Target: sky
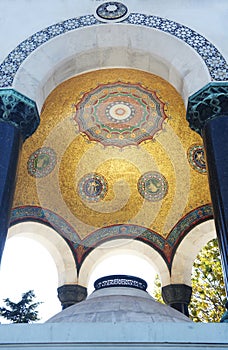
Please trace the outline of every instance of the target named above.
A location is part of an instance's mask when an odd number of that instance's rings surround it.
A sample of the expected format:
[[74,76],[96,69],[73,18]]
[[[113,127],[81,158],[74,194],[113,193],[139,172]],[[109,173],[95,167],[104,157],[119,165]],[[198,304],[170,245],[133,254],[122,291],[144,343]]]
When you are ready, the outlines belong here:
[[[20,237],[9,238],[6,242],[0,269],[0,306],[4,306],[3,299],[8,298],[14,302],[18,302],[21,298],[22,294],[30,290],[34,290],[36,297],[35,302],[42,302],[42,304],[38,307],[40,322],[44,322],[55,314],[61,311],[61,305],[57,296],[58,280],[57,269],[53,260],[47,249],[38,242],[30,238]],[[152,293],[154,282],[155,272],[150,264],[142,258],[128,254],[127,256],[122,254],[117,256],[110,257],[101,264],[97,266],[91,275],[88,287],[89,295],[94,289],[93,284],[97,278],[107,275],[114,274],[128,274],[140,277],[146,280],[148,284],[147,292]],[[6,319],[0,318],[0,323],[7,323]]]

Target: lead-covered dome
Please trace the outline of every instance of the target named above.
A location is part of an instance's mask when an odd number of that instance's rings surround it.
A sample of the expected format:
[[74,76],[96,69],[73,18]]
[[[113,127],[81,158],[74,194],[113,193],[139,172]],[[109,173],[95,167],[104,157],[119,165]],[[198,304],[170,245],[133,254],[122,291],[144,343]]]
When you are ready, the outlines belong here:
[[95,282],[95,291],[84,301],[76,304],[62,311],[47,321],[52,323],[61,322],[109,322],[113,323],[124,322],[191,322],[190,319],[181,313],[168,306],[155,301],[146,291],[147,285],[145,281],[137,277],[121,275],[117,275],[113,276],[108,276],[100,279]]

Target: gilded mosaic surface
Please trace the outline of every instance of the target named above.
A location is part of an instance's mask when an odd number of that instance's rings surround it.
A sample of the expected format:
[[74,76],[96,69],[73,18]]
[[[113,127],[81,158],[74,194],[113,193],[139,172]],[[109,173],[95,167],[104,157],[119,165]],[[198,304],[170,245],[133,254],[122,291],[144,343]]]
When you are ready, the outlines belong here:
[[[75,230],[82,239],[97,230],[110,225],[130,224],[149,228],[165,238],[180,219],[194,209],[211,202],[205,172],[199,171],[193,165],[193,160],[189,158],[189,149],[203,145],[200,136],[191,131],[185,118],[185,109],[182,99],[175,89],[163,79],[145,72],[131,69],[104,69],[77,76],[59,85],[48,97],[43,107],[40,126],[34,135],[25,142],[18,177],[14,207],[31,205],[40,206],[54,212],[66,220]],[[126,93],[129,86],[130,94]],[[33,158],[38,154],[38,159]],[[195,161],[200,161],[199,156]]]

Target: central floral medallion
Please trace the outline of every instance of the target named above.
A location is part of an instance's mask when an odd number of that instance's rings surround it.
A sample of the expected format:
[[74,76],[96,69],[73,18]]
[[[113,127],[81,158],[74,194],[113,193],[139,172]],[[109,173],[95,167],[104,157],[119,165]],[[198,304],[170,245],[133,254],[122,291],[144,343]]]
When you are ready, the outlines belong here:
[[99,142],[105,146],[114,146],[122,148],[131,145],[138,145],[144,141],[153,139],[156,133],[162,129],[162,125],[167,116],[165,112],[165,103],[161,101],[156,92],[147,89],[139,84],[132,84],[120,82],[98,85],[95,89],[84,94],[81,99],[76,105],[76,112],[74,118],[78,126],[80,132],[86,134],[90,141],[95,141]]

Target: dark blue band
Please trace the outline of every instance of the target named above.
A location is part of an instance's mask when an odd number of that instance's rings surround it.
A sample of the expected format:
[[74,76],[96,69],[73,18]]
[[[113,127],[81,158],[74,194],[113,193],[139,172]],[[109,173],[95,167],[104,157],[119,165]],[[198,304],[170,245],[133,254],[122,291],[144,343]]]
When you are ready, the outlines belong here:
[[136,277],[128,275],[109,275],[111,276],[106,276],[98,279],[95,281],[94,286],[95,290],[98,290],[103,288],[114,287],[129,287],[138,289],[146,291],[147,287],[147,284],[143,279]]

